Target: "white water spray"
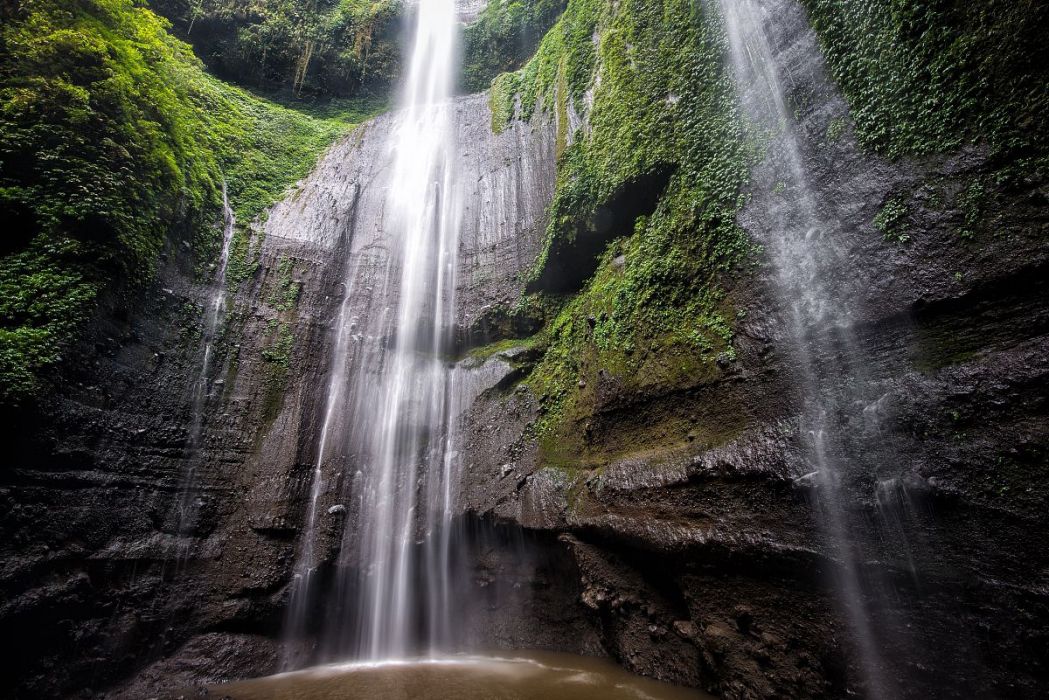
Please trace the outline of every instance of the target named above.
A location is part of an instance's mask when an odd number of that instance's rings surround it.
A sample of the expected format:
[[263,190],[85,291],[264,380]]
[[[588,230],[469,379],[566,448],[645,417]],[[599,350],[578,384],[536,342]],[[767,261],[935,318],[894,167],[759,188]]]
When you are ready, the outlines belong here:
[[303,638],[316,582],[322,501],[341,480],[349,530],[343,533],[326,633],[328,656],[349,652],[362,659],[394,658],[442,645],[449,637],[451,534],[456,462],[452,447],[455,375],[445,358],[453,340],[459,228],[462,215],[461,195],[456,175],[454,82],[458,55],[458,25],[454,0],[423,0],[418,5],[408,73],[401,104],[388,137],[389,185],[379,211],[361,215],[378,228],[355,230],[346,272],[345,295],[336,321],[333,360],[303,536],[300,542],[288,627],[291,638]]
[[363,436],[360,525],[361,533],[358,567],[364,574],[361,591],[361,655],[374,659],[406,654],[413,643],[414,547],[418,535],[428,541],[427,569],[423,580],[428,587],[447,588],[446,555],[451,503],[451,457],[447,446],[450,371],[440,357],[449,344],[454,305],[458,229],[461,211],[454,170],[452,93],[457,54],[457,21],[454,0],[422,0],[419,8],[402,114],[391,144],[394,153],[393,184],[387,196],[390,233],[399,237],[400,282],[392,351],[377,378],[374,404],[376,420]]

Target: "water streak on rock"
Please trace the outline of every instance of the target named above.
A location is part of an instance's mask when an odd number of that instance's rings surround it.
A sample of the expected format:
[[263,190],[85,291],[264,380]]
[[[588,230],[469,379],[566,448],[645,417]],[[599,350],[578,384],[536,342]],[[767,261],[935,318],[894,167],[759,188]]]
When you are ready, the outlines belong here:
[[226,276],[229,262],[231,245],[236,226],[236,218],[228,199],[226,183],[222,183],[222,206],[223,238],[207,304],[202,336],[203,352],[199,374],[192,388],[191,405],[191,418],[186,446],[188,457],[177,506],[177,532],[182,536],[179,540],[177,558],[182,561],[188,554],[188,545],[197,525],[197,503],[196,499],[197,473],[203,454],[205,411],[213,386],[212,374],[216,345],[227,301]]

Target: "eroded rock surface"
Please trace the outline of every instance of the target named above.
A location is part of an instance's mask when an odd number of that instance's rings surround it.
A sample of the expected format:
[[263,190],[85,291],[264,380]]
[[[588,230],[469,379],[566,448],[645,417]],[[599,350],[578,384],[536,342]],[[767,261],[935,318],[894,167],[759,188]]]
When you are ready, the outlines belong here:
[[[309,491],[329,361],[331,324],[345,291],[345,254],[356,238],[381,235],[383,189],[392,186],[382,168],[391,117],[379,117],[333,146],[313,174],[273,210],[253,239],[247,260],[258,267],[238,288],[222,325],[205,405],[201,450],[192,449],[193,395],[202,362],[201,319],[213,287],[200,281],[177,243],[168,251],[159,281],[124,312],[101,311],[90,341],[76,350],[54,396],[44,397],[37,413],[10,417],[12,449],[0,483],[3,540],[0,619],[6,633],[20,640],[4,667],[3,685],[17,697],[89,696],[115,686],[114,697],[144,697],[193,682],[214,681],[274,671],[295,548]],[[493,304],[516,298],[524,286],[522,271],[536,254],[553,181],[553,137],[540,121],[493,134],[485,95],[459,99],[455,105],[468,201],[462,236],[461,319],[467,329]],[[333,491],[323,509],[326,547],[337,541],[346,510]],[[191,468],[192,533],[179,521],[179,506]]]
[[[815,37],[794,2],[773,2],[765,26],[799,120],[802,157],[835,239],[831,298],[850,310],[849,333],[856,346],[843,349],[818,336],[809,339],[818,369],[845,355],[863,368],[863,378],[843,377],[834,394],[852,395],[847,382],[863,381],[862,404],[849,406],[844,443],[854,452],[845,475],[853,502],[848,514],[880,646],[904,696],[966,697],[973,692],[1035,698],[1047,688],[1049,669],[1036,647],[1049,631],[1043,546],[1049,523],[1037,506],[1047,495],[1046,330],[1045,285],[1048,257],[1045,187],[1034,185],[1001,194],[1001,209],[988,215],[996,227],[968,243],[958,236],[964,215],[954,195],[994,167],[979,147],[940,157],[888,162],[861,150],[850,135],[827,137],[832,120],[847,120],[848,109],[827,77]],[[819,492],[800,419],[803,371],[791,349],[788,314],[775,293],[771,258],[730,290],[739,313],[734,359],[720,364],[721,375],[707,382],[641,396],[621,392],[619,378],[604,373],[595,388],[597,413],[577,428],[587,444],[616,448],[599,464],[544,466],[529,426],[544,410],[525,384],[489,392],[474,406],[469,422],[462,502],[473,513],[562,534],[580,570],[583,601],[606,651],[637,672],[704,687],[728,697],[842,697],[861,685],[851,633],[828,583],[841,563],[818,523]],[[752,172],[749,201],[738,219],[752,238],[768,247],[785,196],[770,167]],[[904,195],[912,203],[905,242],[889,240],[872,223],[887,200]],[[630,445],[647,430],[667,447],[637,452]]]
[[[90,343],[76,352],[55,395],[42,399],[39,415],[15,417],[8,465],[0,474],[0,622],[13,644],[2,681],[15,697],[89,696],[112,688],[112,697],[144,697],[180,686],[271,672],[311,478],[329,360],[331,324],[345,291],[345,253],[364,238],[381,240],[383,191],[390,186],[382,152],[392,119],[382,116],[336,145],[298,190],[271,212],[257,247],[258,271],[239,288],[219,348],[200,454],[187,450],[192,390],[200,369],[200,307],[207,294],[174,246],[159,282],[126,316],[101,314]],[[839,564],[816,522],[817,493],[800,425],[801,398],[783,308],[773,291],[771,263],[766,259],[734,281],[731,295],[741,313],[730,357],[709,380],[635,395],[610,372],[593,388],[599,410],[579,432],[607,449],[602,464],[543,465],[531,426],[544,408],[522,380],[535,358],[525,346],[463,361],[466,422],[461,448],[465,595],[477,602],[463,622],[477,646],[530,646],[609,655],[636,672],[709,689],[727,697],[846,697],[857,682],[851,636],[826,581]],[[883,445],[857,461],[868,482],[852,513],[864,572],[899,602],[878,617],[890,657],[913,697],[1041,697],[1049,685],[1049,566],[1047,517],[1049,434],[1049,253],[1044,188],[1005,193],[994,230],[966,243],[956,233],[964,213],[928,192],[956,192],[990,165],[978,147],[944,157],[890,163],[862,152],[848,133],[828,140],[828,124],[848,111],[826,77],[814,37],[797,5],[774,3],[774,49],[797,94],[805,160],[842,245],[833,289],[852,308],[851,328],[872,394],[852,428],[869,446],[876,425]],[[460,250],[459,320],[463,348],[525,337],[536,330],[511,317],[540,244],[555,179],[555,128],[540,117],[494,135],[485,95],[456,102],[467,203]],[[780,195],[770,173],[757,168],[740,222],[756,242],[767,241]],[[903,192],[915,198],[906,244],[889,241],[871,223],[887,199]],[[324,494],[321,549],[329,566],[348,514],[336,488]],[[198,464],[193,536],[180,535],[175,510],[189,464]],[[638,436],[657,437],[663,449],[637,451]],[[842,352],[815,339],[820,353]]]

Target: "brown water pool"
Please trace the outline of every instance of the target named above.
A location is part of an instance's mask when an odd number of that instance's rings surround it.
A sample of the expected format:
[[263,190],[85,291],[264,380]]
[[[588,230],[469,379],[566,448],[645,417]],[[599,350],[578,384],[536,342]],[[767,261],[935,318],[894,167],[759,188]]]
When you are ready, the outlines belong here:
[[208,697],[235,700],[612,700],[703,700],[712,697],[697,691],[659,682],[631,674],[608,660],[547,652],[505,652],[503,656],[455,656],[423,660],[336,664],[262,678],[210,687]]

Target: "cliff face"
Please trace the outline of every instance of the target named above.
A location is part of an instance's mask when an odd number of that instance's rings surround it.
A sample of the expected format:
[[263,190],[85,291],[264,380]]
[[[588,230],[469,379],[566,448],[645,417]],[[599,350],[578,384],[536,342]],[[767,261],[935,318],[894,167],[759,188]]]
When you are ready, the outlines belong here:
[[[297,536],[305,514],[330,354],[330,328],[344,291],[347,250],[381,244],[383,192],[389,187],[386,144],[391,119],[382,116],[331,148],[312,174],[257,227],[244,260],[252,274],[230,299],[217,341],[202,409],[201,448],[193,448],[194,396],[201,379],[203,308],[213,302],[215,287],[197,283],[181,248],[168,251],[159,282],[122,319],[102,311],[86,345],[77,349],[56,394],[43,401],[38,415],[17,417],[10,469],[3,471],[4,627],[23,640],[3,682],[24,697],[56,696],[86,688],[104,689],[160,657],[115,697],[134,697],[207,679],[237,677],[273,671]],[[484,95],[456,102],[467,201],[460,250],[461,326],[483,334],[488,310],[520,295],[524,285],[522,271],[535,257],[553,181],[553,136],[541,121],[494,135]],[[336,512],[324,522],[329,558],[343,525]],[[189,502],[191,532],[178,514],[182,503]],[[323,512],[338,499],[333,490]]]
[[[202,661],[231,642],[230,657],[215,662],[260,671],[273,667],[273,644],[239,633],[277,630],[280,621],[279,590],[285,579],[294,525],[284,521],[291,475],[309,439],[298,431],[309,419],[325,351],[327,298],[332,282],[325,248],[273,235],[263,245],[258,275],[237,296],[219,343],[204,410],[201,450],[191,448],[194,395],[202,369],[201,308],[211,302],[210,289],[192,283],[192,273],[176,264],[182,250],[171,250],[160,281],[126,318],[99,320],[94,345],[81,348],[59,392],[43,401],[39,414],[16,437],[11,469],[4,473],[5,521],[5,627],[20,631],[19,662],[8,667],[25,697],[55,696],[82,688],[104,688],[148,660],[178,650],[192,631],[209,630],[213,644],[196,647]],[[300,295],[294,312],[278,312],[265,301],[277,283],[279,260],[293,256]],[[273,319],[294,314],[297,341],[292,358],[264,355],[277,341]],[[192,533],[180,532],[179,506],[190,469],[197,470],[189,499],[194,513]],[[279,377],[294,361],[302,381],[284,383]]]
[[[544,647],[610,655],[633,671],[713,690],[725,697],[842,697],[863,684],[854,637],[829,582],[843,561],[821,529],[801,378],[806,371],[791,348],[790,310],[777,292],[770,248],[787,197],[769,163],[756,159],[736,221],[758,252],[718,280],[731,304],[733,334],[692,376],[677,375],[678,347],[643,347],[645,372],[660,378],[643,386],[621,368],[600,366],[572,381],[591,409],[565,423],[581,452],[554,460],[539,426],[551,409],[533,377],[551,343],[533,336],[550,317],[526,295],[557,184],[557,155],[596,126],[568,102],[494,133],[486,95],[456,102],[467,207],[460,244],[460,369],[465,377],[461,502],[468,601],[464,625],[477,645]],[[215,290],[197,283],[181,250],[169,249],[160,282],[125,316],[101,313],[88,343],[71,353],[59,391],[43,400],[39,414],[13,417],[9,468],[0,473],[1,626],[15,640],[2,682],[17,698],[73,695],[86,688],[132,699],[196,682],[274,671],[296,544],[305,516],[331,351],[330,327],[343,297],[348,254],[381,242],[384,190],[391,185],[383,148],[392,120],[381,116],[336,145],[256,232],[247,258],[259,265],[231,298],[206,386],[200,450],[189,447],[202,363],[201,312]],[[843,478],[858,495],[849,504],[850,532],[885,658],[913,697],[1041,696],[1049,683],[1041,652],[1049,638],[1045,501],[1049,493],[1049,331],[1046,184],[1033,175],[984,199],[975,240],[958,238],[972,216],[966,192],[998,171],[985,146],[890,162],[861,148],[801,6],[770,1],[765,26],[779,71],[789,75],[801,154],[835,242],[828,285],[849,315],[850,348],[818,335],[810,339],[817,369],[848,355],[864,367],[863,403],[843,412],[845,450],[856,456]],[[330,567],[345,522],[335,488],[323,497],[320,549]],[[654,211],[624,188],[604,208],[621,234]],[[569,245],[559,265],[603,272],[631,266],[635,248],[595,261]],[[906,241],[874,225],[893,201],[906,201]],[[180,529],[178,511],[189,472],[193,530]],[[655,201],[664,193],[666,174],[630,185]],[[828,374],[831,395],[851,398],[853,377]]]
[[[853,494],[844,517],[851,523],[847,545],[856,555],[877,643],[904,696],[962,697],[974,691],[1032,698],[1045,690],[1047,670],[1035,649],[1046,636],[1045,562],[1038,553],[1049,524],[1037,505],[1045,496],[1046,414],[1046,187],[1037,176],[997,189],[979,214],[986,227],[970,242],[961,233],[974,215],[964,193],[1002,167],[982,146],[965,147],[950,154],[888,161],[857,145],[846,104],[828,77],[819,44],[800,5],[767,1],[763,28],[798,126],[800,154],[824,222],[828,300],[849,312],[844,329],[808,331],[815,372],[824,376],[848,461],[841,488]],[[559,533],[581,572],[583,602],[607,652],[637,672],[708,688],[727,697],[837,697],[864,685],[858,645],[831,582],[845,563],[819,526],[821,493],[803,415],[806,371],[792,348],[791,310],[778,293],[772,252],[794,193],[778,181],[771,156],[751,169],[746,202],[736,218],[750,239],[765,246],[752,269],[724,282],[736,311],[734,354],[718,358],[718,370],[708,381],[668,383],[643,393],[630,389],[632,378],[610,366],[581,370],[579,385],[594,409],[569,424],[588,452],[552,465],[549,450],[531,429],[548,408],[527,381],[512,391],[488,393],[471,409],[463,506],[486,517]],[[884,209],[897,200],[908,202],[898,229],[886,231]],[[587,345],[600,344],[601,317],[591,317]],[[835,377],[842,361],[860,366],[860,371]]]

